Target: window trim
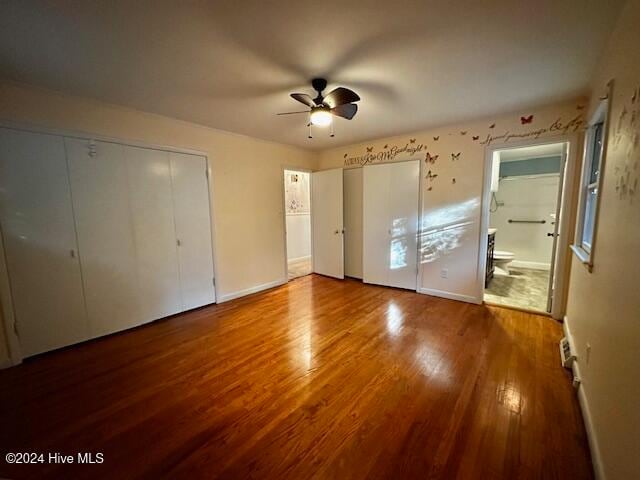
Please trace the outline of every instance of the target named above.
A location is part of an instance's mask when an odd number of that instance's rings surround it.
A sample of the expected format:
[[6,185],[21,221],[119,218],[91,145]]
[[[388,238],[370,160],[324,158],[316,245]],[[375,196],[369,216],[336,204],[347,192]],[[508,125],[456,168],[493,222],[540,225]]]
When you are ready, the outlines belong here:
[[[609,112],[612,83],[608,84],[608,94],[600,102],[589,122],[584,142],[582,172],[580,178],[578,206],[574,242],[570,247],[581,263],[585,264],[590,272],[593,270],[598,224],[599,212],[607,152],[609,127]],[[587,200],[588,194],[592,189],[596,190],[595,205],[593,215],[593,225],[591,242],[588,246],[584,244],[584,224],[586,217]],[[596,182],[590,183],[593,156],[595,125],[602,123],[602,144],[599,159],[598,176]]]

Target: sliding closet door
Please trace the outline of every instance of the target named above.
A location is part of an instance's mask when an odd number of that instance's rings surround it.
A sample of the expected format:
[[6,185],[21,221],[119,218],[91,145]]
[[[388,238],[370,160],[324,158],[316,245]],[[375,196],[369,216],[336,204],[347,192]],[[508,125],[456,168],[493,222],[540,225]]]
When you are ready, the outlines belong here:
[[391,174],[391,163],[381,165],[363,167],[363,282],[384,285],[388,285],[391,238],[391,217],[389,200],[390,192],[390,185],[389,178]]
[[419,161],[411,161],[369,166],[363,169],[363,280],[367,283],[371,283],[415,290],[417,285],[417,236],[419,193]]
[[132,223],[128,168],[125,159],[122,145],[111,143],[65,138],[76,222],[86,303],[92,337],[108,334],[140,324],[144,319],[138,304],[138,280],[134,231]]
[[312,173],[312,202],[313,268],[313,272],[337,278],[344,279],[343,212],[343,174],[342,169],[335,169]]
[[133,227],[139,294],[138,302],[142,321],[147,322],[174,314],[182,310],[178,269],[177,247],[173,207],[169,158],[169,152],[152,149],[124,146],[123,151],[128,173],[128,183],[131,213],[131,223]]
[[83,295],[64,145],[62,137],[24,132],[0,128],[0,219],[10,280],[11,292],[22,354],[28,356],[81,341],[89,337]]
[[389,181],[390,185],[389,210],[391,214],[391,234],[390,245],[389,278],[388,285],[413,290],[417,289],[417,240],[418,222],[420,161],[408,161],[393,164]]
[[179,276],[181,288],[182,308],[186,310],[216,302],[215,297],[211,233],[210,203],[207,176],[207,158],[188,154],[170,153],[170,162],[176,235],[178,247]]

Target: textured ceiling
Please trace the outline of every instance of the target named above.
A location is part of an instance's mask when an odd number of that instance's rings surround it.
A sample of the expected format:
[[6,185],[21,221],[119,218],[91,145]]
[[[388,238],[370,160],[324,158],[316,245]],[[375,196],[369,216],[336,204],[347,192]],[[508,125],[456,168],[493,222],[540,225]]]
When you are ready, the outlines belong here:
[[[623,2],[617,0],[459,1],[408,0],[404,1],[343,0],[307,1],[222,0],[212,1],[63,1],[7,0],[0,2],[0,77],[152,112],[224,130],[313,149],[332,147],[537,105],[572,99],[587,92],[589,79]],[[331,87],[342,85],[356,90],[362,98],[359,114],[351,121],[336,119],[336,138],[329,138],[327,130],[317,130],[312,140],[307,139],[306,115],[274,116],[278,112],[297,110],[302,106],[287,96],[292,91],[312,93],[308,80],[317,75],[327,76]]]

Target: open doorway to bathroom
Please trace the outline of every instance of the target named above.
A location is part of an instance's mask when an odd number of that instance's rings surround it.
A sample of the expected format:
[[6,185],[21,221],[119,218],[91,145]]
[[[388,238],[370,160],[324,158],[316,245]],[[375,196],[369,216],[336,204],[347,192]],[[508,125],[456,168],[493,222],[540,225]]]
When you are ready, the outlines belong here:
[[284,189],[287,269],[288,280],[307,275],[312,272],[311,218],[310,191],[310,173],[305,171],[300,171],[284,169]]
[[488,226],[484,300],[488,303],[534,311],[551,313],[557,238],[559,234],[560,209],[563,189],[564,167],[567,156],[568,144],[564,142],[528,146],[493,151],[492,156]]

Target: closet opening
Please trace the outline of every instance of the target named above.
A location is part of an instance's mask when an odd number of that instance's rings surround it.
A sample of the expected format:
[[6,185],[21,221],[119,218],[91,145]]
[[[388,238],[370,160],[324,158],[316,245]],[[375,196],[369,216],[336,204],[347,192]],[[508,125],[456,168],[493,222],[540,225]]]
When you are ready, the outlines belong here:
[[286,259],[287,279],[289,280],[310,274],[313,270],[311,232],[311,174],[307,171],[284,169],[284,192],[286,244]]

